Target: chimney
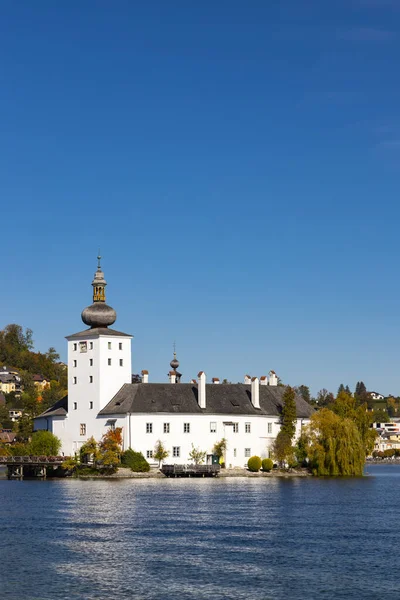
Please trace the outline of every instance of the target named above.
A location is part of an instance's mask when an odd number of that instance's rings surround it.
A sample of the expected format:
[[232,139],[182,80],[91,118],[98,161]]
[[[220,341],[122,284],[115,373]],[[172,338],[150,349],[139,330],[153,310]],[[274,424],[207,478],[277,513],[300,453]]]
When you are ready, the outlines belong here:
[[207,408],[206,407],[206,374],[202,371],[201,370],[198,374],[198,399],[199,407],[203,409]]
[[194,379],[192,379],[191,382],[192,385],[197,385],[197,381]]
[[247,384],[251,384],[251,377],[249,375],[245,375],[244,379],[244,383]]
[[264,385],[267,386],[268,384],[268,377],[266,376],[261,376],[260,379],[260,385]]
[[176,372],[174,371],[170,371],[169,374],[169,381],[171,384],[175,384],[176,382]]
[[251,380],[251,401],[253,405],[254,408],[259,409],[260,409],[259,396],[259,381],[257,377],[253,377]]
[[213,378],[212,381],[213,384],[219,384],[220,382],[219,378]]
[[142,379],[142,383],[147,384],[149,381],[149,375],[148,370],[143,370],[141,371]]
[[272,386],[277,386],[278,384],[278,378],[276,374],[272,369],[269,373],[269,385]]

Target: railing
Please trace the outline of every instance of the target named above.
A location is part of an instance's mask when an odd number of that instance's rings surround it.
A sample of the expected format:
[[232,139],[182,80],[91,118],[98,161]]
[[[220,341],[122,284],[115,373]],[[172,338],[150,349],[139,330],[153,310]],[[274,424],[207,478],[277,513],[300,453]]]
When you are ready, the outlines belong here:
[[59,456],[0,456],[0,464],[57,464],[61,464],[69,457]]
[[220,465],[216,464],[210,465],[191,465],[176,464],[172,465],[163,465],[161,469],[162,473],[168,476],[189,476],[191,475],[200,476],[204,475],[213,476],[217,475],[220,471]]

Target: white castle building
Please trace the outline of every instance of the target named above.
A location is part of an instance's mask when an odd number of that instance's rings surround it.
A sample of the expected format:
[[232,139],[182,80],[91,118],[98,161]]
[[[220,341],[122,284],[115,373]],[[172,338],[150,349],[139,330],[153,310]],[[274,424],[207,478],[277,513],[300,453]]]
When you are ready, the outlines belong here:
[[[170,365],[169,383],[150,383],[148,371],[142,370],[142,383],[132,383],[131,358],[131,335],[109,328],[116,321],[116,311],[105,303],[105,281],[99,258],[98,267],[93,280],[93,304],[83,310],[81,319],[89,328],[68,336],[68,395],[40,415],[35,420],[35,430],[49,430],[61,439],[63,455],[73,455],[92,436],[98,441],[111,428],[121,427],[123,434],[123,449],[131,448],[142,453],[151,463],[156,443],[159,439],[170,453],[167,462],[183,463],[188,461],[192,446],[211,453],[215,443],[225,437],[227,444],[225,460],[227,467],[244,466],[250,456],[269,457],[271,446],[281,427],[282,399],[285,388],[278,385],[278,379],[274,371],[260,378],[246,375],[243,384],[222,384],[217,377],[208,385],[204,371],[199,372],[197,380],[182,384],[175,353]],[[297,418],[297,436],[312,413],[312,407],[296,394]]]

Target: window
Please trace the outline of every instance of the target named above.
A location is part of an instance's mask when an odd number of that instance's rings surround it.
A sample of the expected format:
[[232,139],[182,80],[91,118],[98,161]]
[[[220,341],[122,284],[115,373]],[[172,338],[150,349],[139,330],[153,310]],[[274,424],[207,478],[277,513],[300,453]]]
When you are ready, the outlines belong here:
[[77,377],[73,377],[73,384],[77,384]]
[[90,342],[89,345],[89,349],[92,350],[93,350],[93,342]]
[[147,458],[153,458],[153,450],[147,450],[146,453]]
[[89,383],[93,383],[93,376],[89,376]]
[[247,422],[246,424],[245,422],[245,433],[251,433],[251,423]]
[[217,423],[215,422],[210,422],[210,432],[212,433],[216,433],[217,429]]
[[249,448],[245,448],[245,457],[248,458],[251,456],[251,449]]
[[234,448],[233,453],[234,458],[236,458],[237,454],[237,450],[238,449]]
[[108,342],[108,349],[111,350],[112,346],[111,347],[111,342]]
[[163,426],[163,431],[166,435],[166,433],[170,433],[170,423],[164,423]]
[[73,346],[73,351],[77,351],[77,343],[74,343]]
[[180,447],[173,447],[173,457],[180,457]]
[[271,434],[272,432],[272,423],[269,422],[267,428],[268,426],[268,433]]
[[89,408],[92,409],[93,409],[93,403],[91,400],[89,403]]
[[115,431],[115,421],[116,420],[110,422],[110,429],[111,431]]
[[184,423],[183,430],[184,433],[190,433],[190,423]]
[[77,367],[77,360],[73,360],[73,367]]
[[77,402],[74,402],[73,405],[73,409],[76,410],[77,410]]
[[151,423],[146,423],[146,433],[152,433],[153,431],[153,424]]
[[269,448],[268,451],[268,458],[272,458],[272,452]]
[[81,342],[79,342],[79,346],[81,354],[82,353],[86,353],[87,351],[87,342],[85,341]]
[[86,424],[80,424],[80,434],[81,436],[85,436],[86,434]]
[[123,359],[120,359],[119,362],[119,364],[122,368],[123,364]]
[[122,350],[122,343],[119,343],[119,350]]
[[89,365],[92,366],[93,366],[93,359],[89,359]]
[[110,357],[108,360],[108,366],[111,366],[112,363],[112,359]]
[[239,424],[237,423],[233,423],[233,433],[238,433],[239,431]]

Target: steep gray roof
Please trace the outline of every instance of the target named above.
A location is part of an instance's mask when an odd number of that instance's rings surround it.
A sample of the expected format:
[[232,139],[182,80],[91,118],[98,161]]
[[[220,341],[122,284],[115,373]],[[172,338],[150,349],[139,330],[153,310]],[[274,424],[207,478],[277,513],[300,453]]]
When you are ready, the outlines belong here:
[[134,337],[132,335],[121,332],[111,329],[107,327],[99,327],[95,328],[90,328],[74,334],[65,337],[68,340],[77,339],[82,337],[87,338],[95,337],[99,335],[106,336]]
[[[255,409],[251,402],[251,386],[243,384],[206,384],[206,409],[201,409],[198,404],[198,393],[197,386],[192,384],[164,384],[150,383],[148,384],[125,384],[108,404],[100,411],[99,415],[113,415],[131,413],[178,413],[209,414],[244,415],[262,415],[279,416],[282,411],[282,398],[285,390],[283,386],[259,386],[260,409]],[[315,410],[300,396],[296,394],[297,417],[302,418],[309,417]]]
[[45,411],[36,417],[34,418],[46,418],[52,416],[66,416],[68,412],[68,396],[66,396],[60,400],[50,407]]

